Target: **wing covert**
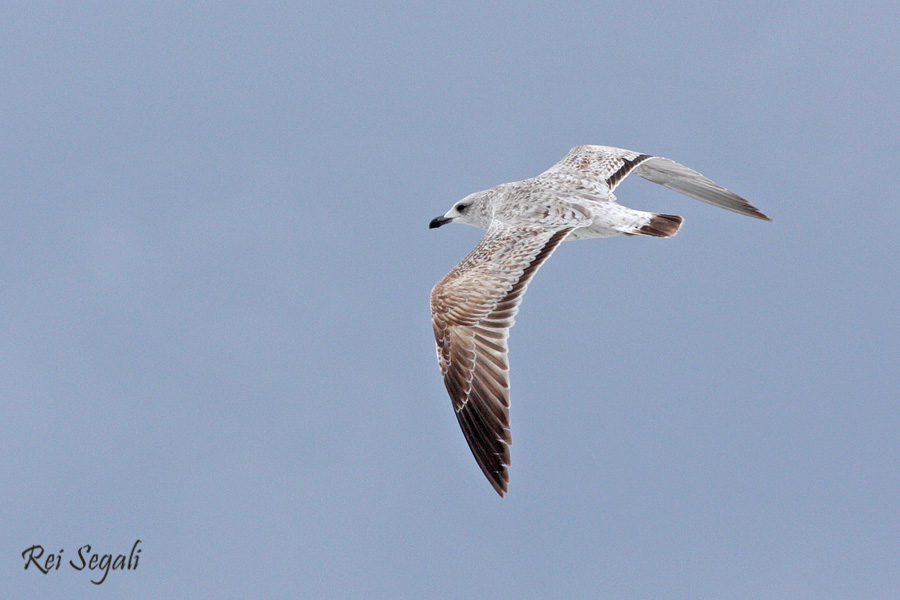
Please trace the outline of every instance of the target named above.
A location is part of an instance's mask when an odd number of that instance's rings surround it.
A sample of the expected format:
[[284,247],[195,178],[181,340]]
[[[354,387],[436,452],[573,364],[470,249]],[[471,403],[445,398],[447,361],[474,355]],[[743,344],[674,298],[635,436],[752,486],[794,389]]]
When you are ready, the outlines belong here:
[[621,181],[636,167],[653,156],[614,147],[591,145],[582,145],[572,148],[564,158],[539,176],[568,181],[575,186],[581,186],[598,193],[612,192]]

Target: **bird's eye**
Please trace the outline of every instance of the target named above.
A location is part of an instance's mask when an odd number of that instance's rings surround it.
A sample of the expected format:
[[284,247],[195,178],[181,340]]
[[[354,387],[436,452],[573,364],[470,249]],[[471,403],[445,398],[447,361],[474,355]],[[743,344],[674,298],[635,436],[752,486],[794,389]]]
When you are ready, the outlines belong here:
[[467,209],[467,205],[465,204],[459,203],[461,204],[456,205],[455,209],[456,207],[457,212],[462,213]]

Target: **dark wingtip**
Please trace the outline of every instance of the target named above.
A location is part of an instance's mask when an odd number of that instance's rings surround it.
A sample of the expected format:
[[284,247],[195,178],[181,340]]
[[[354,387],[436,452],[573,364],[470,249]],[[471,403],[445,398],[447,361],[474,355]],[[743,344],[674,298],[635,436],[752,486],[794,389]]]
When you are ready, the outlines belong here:
[[505,497],[508,491],[508,482],[509,482],[507,469],[504,467],[501,473],[493,473],[490,475],[486,474],[490,483],[501,498]]
[[658,214],[654,214],[650,221],[639,229],[639,233],[651,236],[668,238],[674,236],[677,232],[682,224],[683,218],[676,215]]
[[754,206],[747,203],[747,205],[741,213],[747,216],[770,222],[774,222],[774,220],[762,212]]

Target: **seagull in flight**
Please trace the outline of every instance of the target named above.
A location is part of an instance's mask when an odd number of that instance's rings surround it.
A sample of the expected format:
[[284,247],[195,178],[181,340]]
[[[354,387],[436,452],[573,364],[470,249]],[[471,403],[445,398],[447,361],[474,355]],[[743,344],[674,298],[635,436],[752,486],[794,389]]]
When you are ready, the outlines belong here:
[[584,145],[573,148],[560,162],[534,178],[504,184],[466,196],[443,215],[431,220],[429,228],[437,228],[449,223],[472,225],[486,231],[485,236],[465,258],[434,286],[431,295],[431,312],[439,366],[464,436],[480,468],[500,497],[508,491],[510,451],[508,336],[526,288],[537,271],[561,242],[616,235],[674,237],[684,220],[680,216],[639,211],[618,204],[612,191],[631,173],[701,201],[754,218],[772,221],[748,201],[683,165],[666,158],[606,146]]

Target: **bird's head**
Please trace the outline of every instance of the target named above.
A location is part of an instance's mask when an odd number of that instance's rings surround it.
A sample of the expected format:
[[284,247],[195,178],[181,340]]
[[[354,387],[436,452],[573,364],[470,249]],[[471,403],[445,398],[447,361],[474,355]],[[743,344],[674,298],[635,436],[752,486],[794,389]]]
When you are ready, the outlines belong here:
[[429,223],[429,228],[437,228],[449,223],[459,223],[473,226],[483,230],[487,229],[493,217],[492,206],[494,198],[501,191],[496,188],[472,194],[455,203],[451,209],[443,215],[435,218]]

